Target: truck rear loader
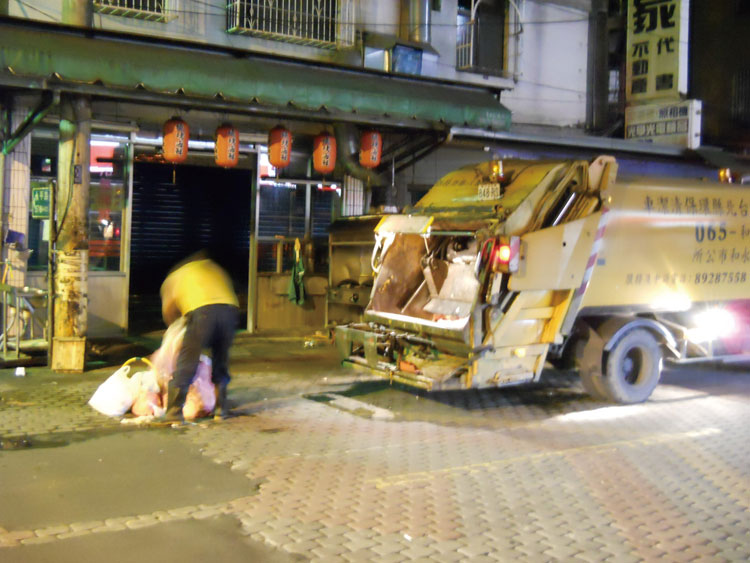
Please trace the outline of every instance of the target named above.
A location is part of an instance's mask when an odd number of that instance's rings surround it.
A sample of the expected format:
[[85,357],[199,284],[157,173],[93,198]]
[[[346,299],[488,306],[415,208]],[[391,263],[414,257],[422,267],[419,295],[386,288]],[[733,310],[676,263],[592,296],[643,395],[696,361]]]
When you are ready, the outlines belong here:
[[684,362],[707,358],[729,361],[749,359],[750,263],[750,193],[747,188],[705,181],[658,178],[617,179],[617,163],[613,157],[601,156],[592,161],[548,161],[496,160],[462,168],[445,176],[407,213],[385,216],[375,229],[372,293],[361,322],[335,327],[335,341],[344,362],[401,383],[428,390],[499,387],[538,381],[546,361],[574,363],[586,390],[597,398],[623,404],[647,400],[659,380],[664,359]]

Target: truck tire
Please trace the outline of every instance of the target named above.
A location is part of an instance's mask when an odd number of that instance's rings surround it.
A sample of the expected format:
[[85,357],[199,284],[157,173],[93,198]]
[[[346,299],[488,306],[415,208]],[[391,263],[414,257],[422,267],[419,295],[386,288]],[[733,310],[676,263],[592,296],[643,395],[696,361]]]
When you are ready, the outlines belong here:
[[604,401],[608,401],[609,397],[603,385],[601,370],[601,362],[603,350],[603,342],[595,334],[593,330],[589,329],[588,339],[580,339],[574,343],[575,347],[575,355],[579,364],[579,373],[585,391],[594,399]]
[[602,401],[607,401],[611,400],[608,393],[604,387],[603,378],[597,373],[590,372],[585,370],[581,370],[580,375],[583,386],[588,395],[597,400]]
[[608,399],[613,402],[626,404],[642,402],[648,399],[660,379],[662,364],[662,351],[659,343],[650,331],[642,328],[637,328],[626,333],[614,346],[610,351],[606,360],[605,373],[601,380],[602,385]]

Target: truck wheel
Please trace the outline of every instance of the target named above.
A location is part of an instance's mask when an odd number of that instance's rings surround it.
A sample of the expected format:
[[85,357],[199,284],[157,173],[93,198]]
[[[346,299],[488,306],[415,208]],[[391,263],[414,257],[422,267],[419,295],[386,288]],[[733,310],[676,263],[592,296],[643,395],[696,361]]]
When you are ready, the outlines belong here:
[[603,343],[600,338],[596,337],[593,330],[590,330],[589,337],[585,340],[578,340],[575,344],[575,354],[580,364],[579,373],[585,391],[593,398],[597,400],[606,401],[610,399],[604,387],[601,374],[601,361],[603,350]]
[[630,331],[618,341],[609,353],[606,363],[606,374],[600,379],[608,399],[617,403],[636,403],[644,401],[649,397],[660,379],[662,363],[662,350],[654,336],[647,330],[639,328]]
[[603,382],[603,378],[597,373],[581,370],[580,373],[581,380],[585,391],[594,399],[602,401],[606,401],[611,400],[608,393],[604,388]]

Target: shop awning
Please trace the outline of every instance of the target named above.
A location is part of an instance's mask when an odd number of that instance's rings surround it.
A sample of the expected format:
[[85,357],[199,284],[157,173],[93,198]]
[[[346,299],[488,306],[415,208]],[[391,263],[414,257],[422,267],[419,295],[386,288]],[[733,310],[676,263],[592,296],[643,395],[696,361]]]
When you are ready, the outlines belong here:
[[245,52],[214,49],[194,44],[176,43],[94,30],[30,24],[23,20],[4,18],[0,22],[0,85],[37,89],[70,90],[122,99],[143,100],[152,95],[155,101],[177,100],[209,109],[219,104],[265,114],[315,117],[321,120],[384,123],[435,127],[462,126],[499,131],[510,129],[510,111],[499,103],[497,93],[481,88],[314,63],[303,63]]

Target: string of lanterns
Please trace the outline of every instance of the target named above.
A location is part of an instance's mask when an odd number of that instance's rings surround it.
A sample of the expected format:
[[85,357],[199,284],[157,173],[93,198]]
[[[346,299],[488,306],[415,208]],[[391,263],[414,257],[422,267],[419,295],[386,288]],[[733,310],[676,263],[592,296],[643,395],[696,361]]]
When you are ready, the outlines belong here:
[[[176,164],[184,162],[187,157],[190,128],[187,123],[179,117],[174,117],[165,123],[163,129],[163,156],[165,161]],[[215,131],[215,147],[214,151],[215,161],[218,166],[229,168],[237,165],[239,158],[239,131],[230,124],[224,123]],[[270,130],[268,137],[268,154],[270,164],[276,168],[283,168],[290,165],[293,139],[292,132],[280,125]],[[325,130],[314,138],[313,147],[313,168],[322,175],[330,174],[335,169],[337,154],[337,146],[335,136]],[[361,133],[359,159],[360,165],[367,168],[376,168],[381,163],[382,149],[382,135],[373,129]]]

